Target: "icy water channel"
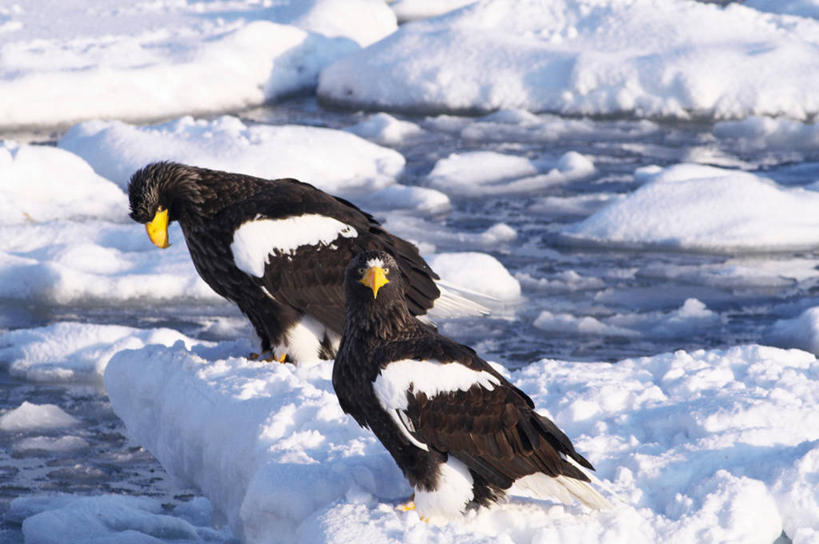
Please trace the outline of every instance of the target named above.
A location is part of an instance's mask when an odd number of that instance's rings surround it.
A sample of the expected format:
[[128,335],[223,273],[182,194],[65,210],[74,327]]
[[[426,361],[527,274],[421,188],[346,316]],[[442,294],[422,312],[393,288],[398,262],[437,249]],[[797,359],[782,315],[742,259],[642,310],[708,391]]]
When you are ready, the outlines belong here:
[[[434,246],[437,252],[474,250],[493,254],[520,280],[525,300],[495,308],[494,318],[449,321],[442,331],[477,348],[486,357],[516,368],[544,357],[577,361],[612,361],[682,349],[714,348],[766,341],[772,323],[819,304],[817,281],[818,252],[736,255],[569,246],[556,234],[563,225],[583,219],[610,200],[638,188],[632,173],[641,166],[696,162],[760,172],[786,186],[806,185],[819,180],[819,151],[808,157],[776,149],[751,148],[742,142],[715,138],[711,123],[670,123],[623,120],[592,120],[539,116],[539,122],[495,123],[483,118],[398,116],[422,126],[424,134],[393,146],[408,159],[402,184],[421,185],[436,161],[456,152],[483,150],[537,158],[556,158],[573,150],[592,159],[597,172],[584,180],[552,185],[535,193],[454,198],[450,214],[421,216],[391,212],[377,215],[395,232]],[[18,407],[25,400],[38,404],[55,404],[83,422],[73,433],[88,442],[88,447],[71,453],[13,452],[11,444],[23,436],[0,432],[0,543],[21,541],[19,520],[6,519],[8,505],[12,498],[48,492],[80,494],[117,493],[157,496],[171,507],[190,498],[195,491],[177,488],[150,454],[129,441],[100,388],[23,382],[9,375],[7,365],[0,364],[0,411]],[[96,308],[12,307],[1,305],[24,328],[65,320],[144,326],[170,326],[192,335],[216,317],[239,317],[231,305],[102,309]],[[311,99],[299,99],[242,113],[244,120],[275,124],[295,123],[341,128],[356,124],[372,114],[328,111]],[[702,306],[716,315],[699,326],[666,327],[683,307],[702,311]],[[514,239],[490,244],[479,234],[502,222],[516,231]],[[586,316],[625,332],[602,335],[576,324]],[[569,324],[544,330],[534,324],[544,310]]]

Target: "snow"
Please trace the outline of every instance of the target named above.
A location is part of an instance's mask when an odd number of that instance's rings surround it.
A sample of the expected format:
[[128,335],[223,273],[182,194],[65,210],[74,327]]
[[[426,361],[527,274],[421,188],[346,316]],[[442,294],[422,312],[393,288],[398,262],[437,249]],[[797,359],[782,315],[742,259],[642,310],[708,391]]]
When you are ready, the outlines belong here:
[[177,513],[185,515],[170,516],[159,500],[148,497],[136,497],[124,495],[104,495],[84,497],[56,496],[18,498],[12,501],[9,518],[21,521],[25,542],[32,544],[61,544],[67,542],[115,542],[123,544],[145,544],[171,541],[180,543],[209,542],[226,543],[232,540],[228,530],[216,530],[211,527],[209,502],[203,499],[195,499],[176,508]]
[[543,159],[535,160],[489,151],[474,151],[465,153],[453,154],[438,161],[427,177],[426,182],[433,187],[451,195],[474,197],[495,194],[511,194],[536,192],[546,187],[586,177],[594,172],[593,162],[577,152],[567,152],[556,161]]
[[[16,497],[7,508],[4,530],[19,523],[26,542],[336,542],[774,542],[783,531],[794,544],[819,541],[819,315],[814,298],[819,244],[819,131],[819,5],[816,0],[748,0],[725,7],[685,0],[397,0],[184,0],[54,2],[29,0],[0,6],[0,319],[0,362],[14,392],[0,413],[0,430],[10,469],[27,472],[38,457],[58,460],[42,469],[102,486],[109,470],[83,462],[100,444],[86,429],[81,397],[103,384],[133,443],[150,449],[172,477],[206,495],[171,508],[157,497],[54,495]],[[395,510],[413,491],[374,435],[343,414],[330,384],[331,362],[309,362],[299,367],[246,360],[256,343],[247,320],[198,278],[177,224],[170,227],[171,247],[160,252],[128,217],[126,185],[134,170],[156,160],[170,160],[269,178],[296,177],[372,211],[390,231],[415,242],[448,286],[485,294],[507,309],[481,321],[441,322],[442,331],[467,331],[497,352],[529,353],[530,345],[497,348],[501,318],[540,338],[580,335],[582,343],[648,343],[657,339],[693,343],[726,327],[724,300],[742,298],[739,320],[775,315],[760,345],[681,351],[609,364],[540,360],[513,372],[497,367],[567,433],[598,470],[596,487],[616,505],[610,512],[519,497],[440,526],[420,522],[416,513]],[[606,269],[584,269],[577,247],[553,249],[552,244],[671,251],[643,267],[615,255]],[[317,94],[321,104],[350,105],[373,113],[336,113],[269,103],[296,93]],[[759,309],[759,292],[789,291],[776,308]],[[656,118],[717,122],[697,132]],[[539,238],[527,213],[550,223],[546,236]],[[666,293],[639,284],[658,277],[671,287]],[[167,320],[185,324],[183,331],[153,326]],[[431,118],[395,112],[449,112]],[[65,405],[52,389],[73,391]],[[687,258],[685,252],[729,253]],[[591,304],[573,305],[588,290]]]
[[772,345],[805,350],[819,355],[819,307],[813,307],[807,309],[797,316],[789,319],[781,319],[772,324],[767,332],[765,340]]
[[127,209],[127,198],[120,188],[95,173],[89,164],[76,155],[54,147],[27,145],[19,145],[15,142],[0,140],[0,225],[11,224],[38,223],[60,219],[70,219],[103,218],[111,220],[121,219],[122,212]]
[[309,183],[334,194],[364,194],[391,185],[403,169],[405,160],[398,152],[373,144],[345,131],[297,125],[276,126],[247,124],[232,116],[223,116],[209,121],[188,116],[158,125],[139,126],[117,121],[89,121],[72,127],[59,141],[59,146],[84,158],[97,173],[125,188],[131,175],[150,161],[167,160],[272,179],[290,177]]
[[387,145],[396,145],[401,143],[408,139],[422,136],[424,133],[423,129],[414,123],[398,119],[386,113],[378,113],[371,116],[357,124],[346,128],[346,130],[374,142]]
[[192,340],[175,330],[163,328],[155,329],[143,329],[114,325],[81,324],[77,322],[64,321],[42,327],[9,331],[0,336],[0,361],[8,362],[10,374],[33,381],[56,382],[93,382],[101,378],[109,361],[114,354],[124,349],[137,349],[149,344],[172,345],[179,340],[190,346]]
[[213,2],[165,0],[135,3],[124,0],[93,0],[55,3],[48,0],[33,0],[4,11],[0,17],[0,93],[6,98],[0,106],[0,127],[66,124],[84,119],[112,117],[124,120],[154,119],[187,113],[235,110],[316,87],[319,71],[332,62],[393,32],[397,22],[391,10],[380,0],[291,0],[268,5],[221,0]]
[[815,53],[819,32],[819,20],[764,13],[736,4],[724,8],[686,0],[584,0],[572,3],[561,0],[483,0],[442,16],[402,26],[393,34],[363,50],[350,53],[321,72],[317,94],[327,102],[354,107],[419,111],[480,112],[509,108],[577,114],[631,114],[639,116],[735,118],[751,115],[781,115],[803,120],[819,112],[819,98],[813,91],[819,84],[819,60]]
[[773,251],[800,248],[810,249],[819,246],[819,193],[799,188],[787,189],[765,178],[746,172],[692,164],[680,164],[663,169],[650,167],[637,171],[636,176],[644,185],[621,201],[616,201],[580,222],[564,228],[562,232],[568,242],[605,244],[623,247],[659,247],[722,252],[751,251]]
[[76,425],[79,421],[56,405],[50,404],[39,405],[24,401],[19,407],[0,416],[0,430],[8,432],[27,430],[48,430],[59,429]]
[[105,384],[115,410],[137,442],[144,444],[177,479],[200,489],[227,518],[235,534],[245,542],[268,542],[272,533],[282,542],[339,542],[351,534],[367,535],[379,541],[586,541],[727,541],[771,544],[783,530],[798,544],[809,543],[819,530],[819,497],[815,490],[819,453],[819,423],[813,416],[819,393],[819,363],[811,353],[760,346],[739,346],[725,350],[678,352],[607,364],[544,360],[507,374],[514,384],[531,395],[539,411],[553,418],[597,468],[598,488],[617,504],[612,511],[593,512],[582,507],[512,498],[509,502],[466,514],[466,520],[438,526],[421,522],[415,513],[399,512],[395,507],[411,491],[392,460],[371,434],[341,412],[331,386],[331,364],[318,362],[298,366],[261,363],[231,356],[233,345],[203,350],[178,343],[172,347],[152,346],[117,354],[106,369]]
[[470,252],[458,252],[456,253],[442,253],[425,256],[430,267],[438,273],[442,280],[455,286],[475,291],[484,295],[502,300],[516,300],[521,296],[520,284],[497,259],[490,255],[484,253]]

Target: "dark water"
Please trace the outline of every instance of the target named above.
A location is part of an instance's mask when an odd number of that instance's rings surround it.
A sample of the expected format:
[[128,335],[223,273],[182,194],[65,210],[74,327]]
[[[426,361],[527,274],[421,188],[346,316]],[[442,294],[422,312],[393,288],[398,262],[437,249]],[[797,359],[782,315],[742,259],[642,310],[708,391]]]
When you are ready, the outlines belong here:
[[[557,234],[561,227],[591,213],[591,208],[543,206],[543,198],[625,194],[638,187],[632,175],[637,167],[655,164],[662,166],[689,161],[758,171],[790,187],[819,181],[819,149],[812,156],[779,149],[749,149],[740,142],[715,139],[710,123],[655,123],[613,119],[597,120],[545,118],[539,126],[492,125],[481,119],[439,117],[434,119],[403,117],[424,127],[425,134],[396,147],[408,160],[401,183],[419,185],[438,159],[460,151],[489,150],[535,158],[555,158],[570,150],[591,157],[598,171],[583,181],[554,185],[535,194],[453,199],[453,211],[444,217],[383,216],[389,225],[417,224],[448,235],[435,238],[436,251],[483,251],[496,256],[512,274],[529,275],[523,286],[525,301],[497,308],[496,317],[444,323],[443,331],[475,347],[487,357],[515,368],[545,357],[570,360],[611,361],[681,349],[716,348],[763,341],[775,320],[792,317],[819,303],[819,285],[813,272],[819,262],[819,251],[745,256],[567,246]],[[55,404],[82,421],[72,432],[90,443],[87,449],[67,454],[35,452],[17,456],[9,446],[26,434],[0,432],[0,516],[14,497],[56,492],[80,494],[127,493],[157,496],[169,507],[189,499],[194,490],[177,489],[151,455],[126,439],[123,428],[99,387],[37,384],[16,380],[0,363],[0,410],[16,408],[24,401]],[[134,309],[14,307],[4,302],[4,313],[8,328],[36,326],[65,319],[148,327],[171,326],[194,336],[208,318],[239,315],[230,305]],[[246,121],[276,124],[293,123],[340,128],[365,120],[369,114],[325,110],[310,99],[298,99],[241,114]],[[546,332],[532,325],[542,310],[605,321],[619,318],[634,324],[632,335],[583,334],[570,330]],[[689,298],[695,298],[719,316],[705,325],[676,332],[650,326],[653,321],[676,310]],[[516,230],[517,238],[494,247],[458,235],[475,235],[502,221]],[[21,540],[19,521],[5,519],[0,527],[0,543]],[[750,271],[771,270],[761,279],[752,275],[726,273],[739,265]]]

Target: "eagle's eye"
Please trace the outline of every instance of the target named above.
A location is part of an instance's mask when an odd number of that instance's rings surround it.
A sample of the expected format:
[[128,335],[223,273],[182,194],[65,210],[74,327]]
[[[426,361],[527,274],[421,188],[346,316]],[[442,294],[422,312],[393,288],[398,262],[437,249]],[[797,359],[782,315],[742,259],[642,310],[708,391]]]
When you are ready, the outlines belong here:
[[390,269],[388,268],[383,268],[383,271],[385,275],[388,275],[390,273]]
[[363,275],[365,274],[367,269],[363,267],[359,268],[358,269],[359,274]]

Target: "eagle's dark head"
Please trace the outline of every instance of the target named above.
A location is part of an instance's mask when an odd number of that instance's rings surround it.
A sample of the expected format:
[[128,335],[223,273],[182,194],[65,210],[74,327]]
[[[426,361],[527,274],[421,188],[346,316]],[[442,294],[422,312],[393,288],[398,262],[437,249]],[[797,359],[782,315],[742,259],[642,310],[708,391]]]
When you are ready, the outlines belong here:
[[415,320],[408,309],[404,289],[404,280],[398,264],[390,254],[383,251],[368,251],[357,255],[346,268],[345,279],[346,322],[351,327],[384,338],[391,337],[394,331],[402,329],[405,322]]
[[130,207],[130,217],[136,221],[144,224],[153,243],[159,247],[169,247],[167,229],[169,223],[185,216],[190,216],[205,201],[199,181],[200,177],[198,168],[171,162],[157,162],[149,164],[135,172],[131,177],[128,188]]

